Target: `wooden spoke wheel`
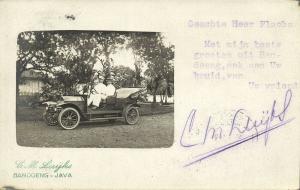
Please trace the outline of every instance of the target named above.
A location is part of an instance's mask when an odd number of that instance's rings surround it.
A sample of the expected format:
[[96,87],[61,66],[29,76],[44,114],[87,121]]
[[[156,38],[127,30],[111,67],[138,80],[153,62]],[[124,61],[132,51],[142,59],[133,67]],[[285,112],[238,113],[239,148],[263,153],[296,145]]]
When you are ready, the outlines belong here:
[[60,113],[58,117],[58,122],[61,127],[65,129],[70,130],[75,128],[79,125],[80,119],[80,115],[78,111],[74,108],[70,107],[63,109]]
[[127,108],[127,109],[125,113],[125,119],[126,123],[132,125],[136,124],[139,120],[139,116],[140,117],[138,108],[134,107],[131,107]]

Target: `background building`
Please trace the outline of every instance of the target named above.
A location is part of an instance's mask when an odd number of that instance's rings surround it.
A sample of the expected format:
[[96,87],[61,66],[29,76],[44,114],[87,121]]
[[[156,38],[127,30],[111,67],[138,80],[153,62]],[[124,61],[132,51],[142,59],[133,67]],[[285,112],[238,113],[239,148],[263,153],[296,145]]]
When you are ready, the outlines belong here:
[[31,71],[25,71],[23,72],[21,78],[22,76],[22,82],[19,87],[20,89],[20,96],[28,96],[37,94],[41,92],[42,92],[42,88],[44,85],[44,84],[41,80],[41,74],[33,70],[29,70]]

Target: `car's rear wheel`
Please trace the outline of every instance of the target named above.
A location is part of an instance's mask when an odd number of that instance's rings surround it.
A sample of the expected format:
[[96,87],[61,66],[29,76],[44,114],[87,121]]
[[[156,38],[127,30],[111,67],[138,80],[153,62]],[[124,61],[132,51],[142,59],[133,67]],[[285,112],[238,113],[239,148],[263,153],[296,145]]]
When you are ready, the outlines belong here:
[[79,125],[80,119],[80,115],[78,111],[74,108],[70,107],[66,108],[64,108],[60,113],[58,117],[58,122],[61,127],[65,129],[70,130],[75,128]]
[[133,125],[137,123],[139,121],[139,117],[140,117],[138,108],[134,107],[130,107],[126,110],[125,115],[125,120],[127,124]]

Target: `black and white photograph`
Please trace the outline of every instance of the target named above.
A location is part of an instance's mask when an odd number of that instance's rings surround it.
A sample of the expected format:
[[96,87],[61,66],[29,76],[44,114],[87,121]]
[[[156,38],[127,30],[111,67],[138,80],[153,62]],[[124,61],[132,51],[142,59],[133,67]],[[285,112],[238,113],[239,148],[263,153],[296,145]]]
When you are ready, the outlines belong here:
[[104,148],[158,148],[169,147],[173,144],[174,134],[174,54],[175,48],[164,33],[156,32],[95,31],[64,30],[57,31],[28,31],[22,32],[18,35],[17,44],[16,79],[16,139],[19,146],[37,147]]

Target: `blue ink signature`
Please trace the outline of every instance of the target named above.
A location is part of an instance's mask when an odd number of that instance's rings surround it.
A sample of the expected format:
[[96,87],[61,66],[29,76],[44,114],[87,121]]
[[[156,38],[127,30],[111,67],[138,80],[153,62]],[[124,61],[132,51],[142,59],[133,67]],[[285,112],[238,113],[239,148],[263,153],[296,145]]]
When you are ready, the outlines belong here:
[[[193,160],[183,166],[185,167],[189,166],[206,159],[210,157],[232,148],[246,142],[263,135],[265,145],[267,145],[269,132],[270,132],[289,123],[295,119],[295,118],[286,119],[286,115],[292,99],[292,92],[290,89],[286,91],[284,101],[282,108],[279,112],[278,104],[276,100],[274,100],[271,109],[262,112],[262,117],[259,119],[253,119],[247,115],[245,109],[238,109],[235,113],[232,120],[228,137],[232,136],[235,133],[239,135],[244,135],[241,137],[237,140],[204,153],[198,155],[193,157]],[[203,141],[196,143],[186,143],[187,139],[183,138],[187,135],[191,133],[195,126],[194,125],[195,116],[197,111],[196,109],[192,109],[187,119],[181,135],[180,142],[180,146],[187,148],[193,147],[199,145],[204,145],[207,141],[210,133],[212,140],[221,140],[225,135],[225,133],[221,127],[211,127],[211,121],[213,117],[209,116],[206,126]],[[251,133],[251,135],[245,135],[245,133]],[[263,127],[263,129],[259,128]]]

